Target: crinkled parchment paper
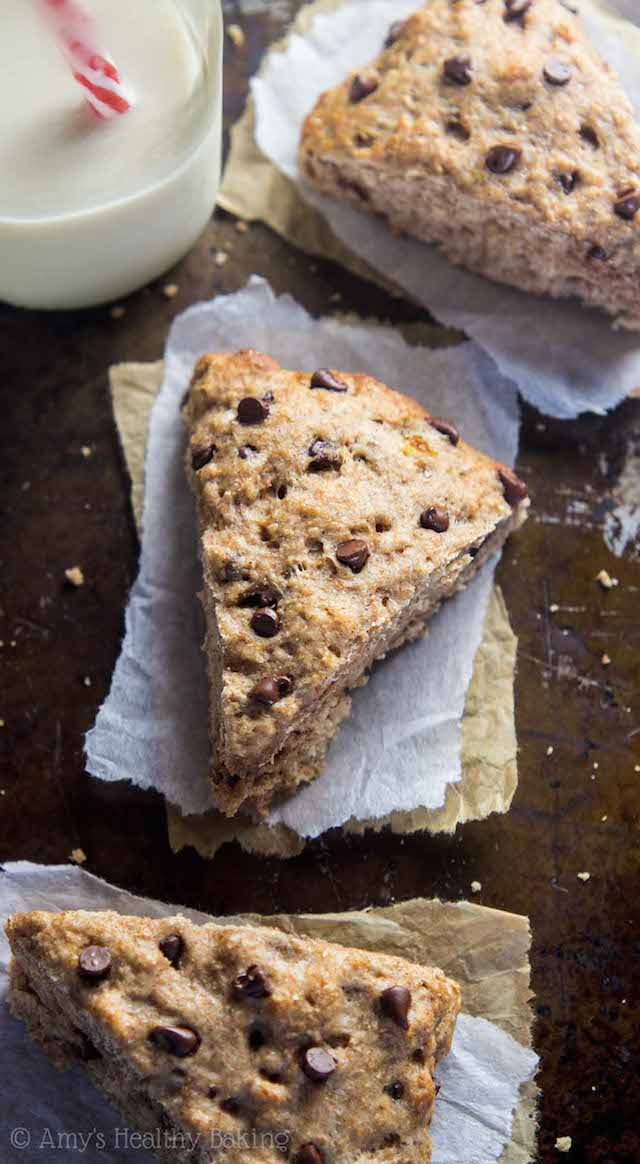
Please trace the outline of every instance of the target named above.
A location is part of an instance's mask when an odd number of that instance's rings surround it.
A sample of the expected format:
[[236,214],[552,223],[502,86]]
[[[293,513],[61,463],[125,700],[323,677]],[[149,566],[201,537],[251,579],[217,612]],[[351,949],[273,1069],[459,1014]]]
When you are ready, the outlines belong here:
[[[530,939],[528,919],[463,902],[453,904],[417,899],[382,909],[322,915],[245,916],[253,924],[271,924],[293,932],[405,957],[423,964],[439,965],[462,984],[464,1013],[459,1020],[451,1055],[437,1070],[442,1084],[433,1125],[433,1164],[524,1164],[532,1158],[535,1138],[535,1085],[531,1079],[538,1060],[531,1050],[531,1022],[528,954]],[[3,1164],[48,1164],[72,1158],[51,1145],[60,1134],[82,1133],[90,1139],[81,1157],[88,1164],[151,1164],[149,1153],[123,1148],[122,1122],[101,1097],[80,1067],[60,1075],[27,1037],[21,1024],[9,1015],[4,1002],[7,985],[8,944],[0,932],[0,1093],[5,1101],[0,1119]],[[181,912],[196,922],[240,920],[232,918],[213,919],[190,910],[131,895],[73,866],[49,867],[16,862],[0,874],[0,923],[14,912],[36,909],[112,909],[128,915],[165,916]],[[18,1127],[32,1138],[28,1148],[11,1144],[11,1133]],[[99,1133],[104,1137],[104,1146],[97,1148]]]
[[[478,341],[533,404],[550,414],[568,418],[585,411],[604,412],[640,386],[640,335],[613,329],[604,315],[573,304],[522,294],[452,267],[431,248],[412,240],[395,238],[379,220],[318,194],[298,182],[295,155],[302,118],[321,92],[376,55],[389,23],[418,7],[417,0],[319,0],[300,12],[288,41],[269,52],[253,85],[253,101],[233,132],[231,152],[219,200],[221,206],[247,218],[260,218],[305,250],[338,260],[357,272],[398,287],[449,326],[461,329]],[[581,10],[603,55],[615,66],[630,96],[640,110],[640,11],[633,2],[581,0]]]
[[[489,598],[481,642],[473,664],[473,675],[465,698],[461,737],[462,772],[460,782],[447,785],[444,802],[439,808],[398,811],[375,820],[348,820],[345,827],[353,832],[390,824],[394,831],[405,832],[427,828],[431,831],[453,831],[458,823],[508,810],[517,784],[516,746],[513,699],[513,679],[516,645],[499,589],[494,588]],[[110,372],[115,415],[132,483],[132,498],[137,522],[141,522],[144,487],[144,455],[150,412],[162,379],[163,363],[146,365],[130,364],[113,367]],[[211,856],[223,842],[237,838],[245,848],[284,857],[301,851],[305,839],[283,821],[272,826],[251,824],[245,821],[228,820],[214,811],[184,814],[170,802],[167,806],[171,844],[178,849],[189,843],[205,856]]]

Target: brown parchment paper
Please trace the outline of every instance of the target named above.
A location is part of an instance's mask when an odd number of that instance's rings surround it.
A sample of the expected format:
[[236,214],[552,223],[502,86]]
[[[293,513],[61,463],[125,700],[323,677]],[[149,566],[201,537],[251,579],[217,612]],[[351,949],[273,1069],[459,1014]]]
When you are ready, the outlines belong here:
[[[397,813],[374,821],[348,821],[345,830],[360,834],[366,829],[377,831],[388,825],[398,834],[418,831],[453,832],[459,823],[508,811],[517,785],[517,748],[514,713],[514,676],[517,641],[511,629],[501,592],[495,586],[489,602],[482,641],[477,652],[462,723],[462,777],[459,783],[448,787],[445,803],[440,809]],[[136,523],[141,526],[144,485],[144,460],[150,411],[162,378],[163,362],[148,364],[125,363],[109,369],[114,412],[131,481],[131,494]],[[283,858],[295,855],[304,849],[305,840],[282,824],[273,828],[229,819],[213,811],[200,815],[183,816],[177,807],[166,803],[169,840],[175,852],[190,844],[204,857],[211,857],[223,844],[236,839],[246,850]],[[423,329],[408,329],[415,339]]]

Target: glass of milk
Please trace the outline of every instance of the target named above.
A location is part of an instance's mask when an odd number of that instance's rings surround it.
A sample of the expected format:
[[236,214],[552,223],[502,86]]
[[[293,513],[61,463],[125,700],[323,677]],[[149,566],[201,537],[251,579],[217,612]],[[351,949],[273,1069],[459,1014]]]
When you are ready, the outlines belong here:
[[163,273],[189,250],[207,223],[215,204],[220,174],[222,83],[222,18],[219,0],[80,0],[86,12],[94,18],[105,49],[115,62],[134,101],[130,111],[106,121],[97,117],[83,99],[82,92],[32,0],[1,0],[0,68],[0,299],[29,308],[66,309],[85,307],[119,298]]

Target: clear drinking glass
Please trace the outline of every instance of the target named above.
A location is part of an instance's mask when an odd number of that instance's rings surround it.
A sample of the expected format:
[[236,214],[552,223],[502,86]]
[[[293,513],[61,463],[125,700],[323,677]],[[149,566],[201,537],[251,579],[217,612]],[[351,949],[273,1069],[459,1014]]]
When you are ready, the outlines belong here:
[[99,120],[83,99],[82,91],[31,0],[4,0],[0,41],[0,269],[0,299],[31,308],[67,309],[89,306],[119,298],[161,274],[185,254],[206,225],[215,204],[220,176],[222,103],[222,17],[220,0],[79,0],[92,17],[134,100],[131,111],[107,121]]

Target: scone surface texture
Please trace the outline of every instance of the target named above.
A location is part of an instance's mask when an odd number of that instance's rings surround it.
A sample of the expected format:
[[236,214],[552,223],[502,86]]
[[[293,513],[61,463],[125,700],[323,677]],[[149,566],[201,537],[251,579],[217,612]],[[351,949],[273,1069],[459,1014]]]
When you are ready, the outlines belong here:
[[[135,1126],[187,1131],[198,1138],[199,1152],[188,1158],[208,1163],[213,1134],[228,1135],[224,1156],[229,1164],[245,1164],[250,1158],[272,1164],[286,1156],[302,1164],[383,1160],[391,1164],[430,1159],[429,1129],[435,1094],[432,1073],[437,1062],[449,1049],[459,1005],[459,988],[441,972],[398,959],[286,934],[280,931],[244,926],[195,925],[184,918],[144,919],[109,913],[72,912],[57,914],[39,912],[14,916],[6,927],[14,956],[12,1007],[60,1066],[80,1057],[111,1098],[131,1119],[130,1097],[136,1096]],[[253,1137],[250,1151],[243,1147],[240,1133]]]
[[186,468],[197,498],[208,634],[214,786],[219,805],[232,813],[248,798],[269,800],[274,791],[318,774],[327,744],[349,708],[347,690],[360,682],[367,668],[392,647],[422,632],[425,619],[483,559],[475,554],[493,536],[499,541],[526,515],[526,488],[516,497],[509,483],[514,474],[466,445],[452,424],[430,416],[413,400],[368,377],[325,369],[292,373],[257,351],[203,356],[196,369],[184,411],[190,437]]

